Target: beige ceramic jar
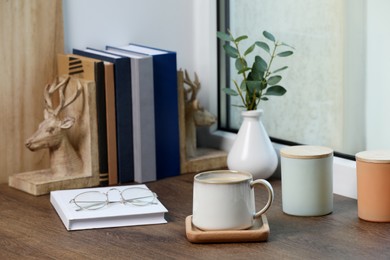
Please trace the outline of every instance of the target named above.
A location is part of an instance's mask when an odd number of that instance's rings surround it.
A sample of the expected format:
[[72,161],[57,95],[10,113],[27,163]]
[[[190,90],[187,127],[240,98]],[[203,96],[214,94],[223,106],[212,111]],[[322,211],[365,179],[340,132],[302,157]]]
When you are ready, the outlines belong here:
[[356,154],[357,176],[358,217],[368,221],[379,222],[390,222],[390,151],[365,151]]
[[281,149],[282,194],[282,200],[283,212],[291,215],[302,216],[319,216],[328,214],[333,211],[333,150],[329,148],[320,146],[308,146],[303,145],[288,147]]

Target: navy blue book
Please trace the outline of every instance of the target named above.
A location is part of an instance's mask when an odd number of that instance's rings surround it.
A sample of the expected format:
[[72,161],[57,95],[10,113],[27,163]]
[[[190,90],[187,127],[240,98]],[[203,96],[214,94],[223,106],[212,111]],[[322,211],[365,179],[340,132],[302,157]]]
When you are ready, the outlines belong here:
[[180,157],[178,99],[177,67],[176,52],[169,51],[133,44],[117,47],[131,52],[152,56],[153,60],[154,99],[155,105],[155,127],[156,149],[156,173],[157,179],[180,175]]
[[74,54],[110,62],[114,64],[116,111],[116,124],[118,167],[118,183],[124,183],[134,181],[134,164],[133,147],[132,102],[131,80],[130,67],[130,60],[129,58],[111,54],[104,51],[88,48],[83,50],[73,49]]

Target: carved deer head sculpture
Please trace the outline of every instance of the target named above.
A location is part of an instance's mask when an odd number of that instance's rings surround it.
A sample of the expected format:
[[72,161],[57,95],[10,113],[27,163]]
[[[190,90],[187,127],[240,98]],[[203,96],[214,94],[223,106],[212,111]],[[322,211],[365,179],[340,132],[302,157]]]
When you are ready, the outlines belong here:
[[200,82],[197,74],[195,72],[195,79],[193,82],[190,77],[185,69],[184,83],[190,87],[187,89],[185,89],[185,118],[186,140],[186,153],[188,157],[194,157],[196,154],[196,126],[210,126],[216,122],[216,117],[208,111],[203,108],[199,103],[197,99],[197,95],[200,89]]
[[[80,172],[82,168],[82,161],[68,139],[67,130],[73,126],[75,122],[75,118],[65,115],[61,118],[59,113],[76,100],[82,92],[82,86],[79,80],[77,80],[77,90],[71,97],[66,100],[65,95],[65,91],[70,81],[70,76],[59,82],[57,79],[51,84],[46,85],[44,92],[45,105],[44,116],[44,121],[40,123],[38,130],[29,138],[27,140],[25,144],[27,148],[33,151],[41,149],[48,148],[50,153],[51,168],[54,175],[72,175]],[[52,96],[58,90],[59,101],[59,105],[53,109]]]

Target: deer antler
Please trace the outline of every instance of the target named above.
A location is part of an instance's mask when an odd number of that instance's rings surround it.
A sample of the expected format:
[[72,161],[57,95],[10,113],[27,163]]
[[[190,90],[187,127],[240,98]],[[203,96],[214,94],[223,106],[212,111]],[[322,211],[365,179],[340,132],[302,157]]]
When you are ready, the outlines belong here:
[[64,109],[76,100],[77,98],[81,93],[82,86],[80,81],[78,79],[77,82],[77,89],[73,96],[71,97],[66,101],[65,100],[64,91],[67,85],[64,86],[60,88],[60,93],[59,91],[60,97],[60,104],[55,111],[55,115],[58,115],[59,112]]
[[196,101],[196,97],[200,88],[200,82],[197,74],[195,71],[195,79],[196,80],[192,81],[188,74],[187,70],[185,70],[185,74],[184,83],[191,87],[190,88],[186,90],[186,95],[191,94],[191,96],[187,101],[187,103],[194,103],[192,104],[196,107],[193,108],[198,108],[198,102]]
[[[81,92],[82,86],[79,80],[77,80],[77,89],[73,96],[71,97],[67,100],[65,100],[65,94],[64,94],[66,87],[67,87],[70,80],[70,77],[68,77],[59,83],[57,79],[51,84],[46,85],[44,93],[44,95],[46,106],[46,110],[51,114],[55,116],[57,116],[61,110],[62,110],[74,102]],[[51,98],[52,94],[57,90],[59,91],[59,99],[60,99],[58,107],[55,109],[53,109]]]
[[54,110],[52,106],[51,96],[57,89],[65,85],[67,85],[70,79],[70,77],[68,77],[59,83],[58,82],[58,78],[55,79],[52,83],[53,84],[47,84],[44,90],[44,97],[45,101],[46,109],[49,113],[53,114]]

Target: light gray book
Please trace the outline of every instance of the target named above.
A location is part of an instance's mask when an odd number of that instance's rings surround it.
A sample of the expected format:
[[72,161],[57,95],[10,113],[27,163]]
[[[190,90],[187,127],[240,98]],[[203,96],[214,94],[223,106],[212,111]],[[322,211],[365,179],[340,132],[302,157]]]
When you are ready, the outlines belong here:
[[107,46],[106,48],[107,52],[122,56],[129,57],[131,61],[132,102],[133,106],[133,134],[134,156],[134,182],[142,183],[156,180],[156,156],[155,129],[154,96],[153,67],[153,60],[151,56],[141,54],[128,51],[117,47]]

